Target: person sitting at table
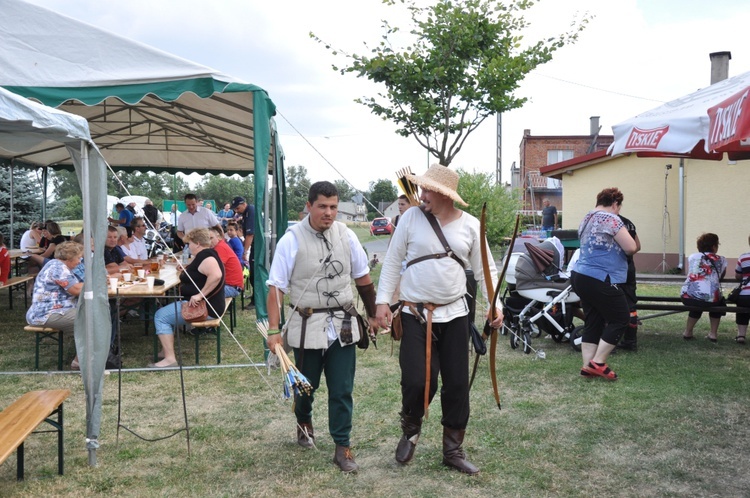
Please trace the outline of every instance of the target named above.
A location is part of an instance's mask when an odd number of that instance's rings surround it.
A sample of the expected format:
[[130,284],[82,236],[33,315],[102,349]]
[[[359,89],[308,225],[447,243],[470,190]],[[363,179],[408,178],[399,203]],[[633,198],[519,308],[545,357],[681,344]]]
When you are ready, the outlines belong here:
[[54,257],[56,246],[66,241],[66,237],[62,235],[59,225],[53,221],[48,221],[42,230],[42,235],[47,239],[48,243],[45,250],[40,254],[35,254],[29,255],[28,262],[28,274],[35,274],[39,272],[44,265]]
[[[722,312],[711,311],[710,308],[725,305],[721,290],[720,280],[724,277],[727,267],[727,262],[724,256],[716,254],[719,247],[719,236],[713,233],[704,233],[698,237],[697,242],[698,253],[691,254],[688,258],[688,275],[681,289],[681,300],[684,305],[704,308],[709,312],[710,332],[706,338],[713,343],[717,343],[717,336],[720,320],[726,313]],[[702,315],[702,311],[689,311],[683,339],[690,340],[694,338],[693,329]]]
[[[118,238],[117,248],[123,257],[123,261],[129,265],[140,264],[147,264],[151,262],[147,257],[147,253],[145,249],[145,244],[140,244],[136,239],[136,229],[145,233],[145,223],[141,218],[137,223],[134,219],[132,227],[116,227]],[[143,227],[137,229],[136,226]]]
[[177,302],[163,307],[157,311],[154,317],[155,331],[159,338],[162,348],[163,360],[153,364],[148,367],[161,368],[173,367],[178,365],[174,349],[174,327],[187,324],[182,317],[182,306],[196,306],[201,300],[206,300],[209,318],[216,318],[223,315],[225,309],[224,292],[224,267],[216,251],[211,248],[211,241],[209,230],[203,227],[189,231],[183,239],[189,246],[190,253],[193,257],[191,262],[180,275],[180,293],[186,300]]
[[109,275],[121,272],[122,269],[129,269],[129,265],[124,261],[124,257],[118,248],[117,244],[118,240],[118,229],[113,226],[109,226],[107,237],[105,240],[104,255],[105,267]]
[[243,269],[239,259],[232,249],[227,243],[224,238],[223,230],[218,225],[210,228],[211,245],[218,255],[225,269],[225,277],[224,298],[236,297],[243,291],[244,281]]
[[10,255],[6,246],[4,242],[4,236],[0,232],[0,286],[6,285],[8,279],[10,275]]
[[[57,329],[69,333],[73,332],[78,298],[83,286],[79,279],[71,272],[79,265],[83,252],[83,246],[75,242],[63,242],[56,246],[53,259],[41,269],[34,284],[32,304],[26,314],[27,324],[35,326],[42,326]],[[71,369],[78,369],[77,355],[71,365]]]
[[39,222],[32,222],[29,229],[23,235],[21,239],[20,246],[20,250],[26,251],[33,250],[39,248],[39,244],[42,237],[42,224]]
[[243,257],[244,249],[243,243],[238,235],[239,231],[239,227],[237,221],[229,221],[227,224],[227,242],[230,247],[236,255],[240,261],[243,267],[247,265]]

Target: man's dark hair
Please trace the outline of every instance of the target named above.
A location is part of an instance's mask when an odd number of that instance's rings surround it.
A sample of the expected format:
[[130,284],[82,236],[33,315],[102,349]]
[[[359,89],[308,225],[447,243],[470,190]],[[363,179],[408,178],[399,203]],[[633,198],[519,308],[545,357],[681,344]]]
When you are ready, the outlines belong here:
[[327,198],[330,197],[338,197],[339,195],[337,189],[333,183],[326,181],[321,181],[313,184],[310,188],[308,196],[308,201],[311,205],[316,201],[319,195],[321,195]]
[[184,201],[191,200],[196,200],[197,202],[197,196],[193,193],[189,193],[184,196]]
[[401,195],[397,198],[403,200],[404,200],[408,202],[409,200],[408,196],[404,194]]
[[125,207],[123,203],[119,202],[118,203],[117,202],[115,206],[116,210],[118,208],[124,209]]
[[109,226],[108,227],[108,232],[117,232],[117,228],[111,225]]

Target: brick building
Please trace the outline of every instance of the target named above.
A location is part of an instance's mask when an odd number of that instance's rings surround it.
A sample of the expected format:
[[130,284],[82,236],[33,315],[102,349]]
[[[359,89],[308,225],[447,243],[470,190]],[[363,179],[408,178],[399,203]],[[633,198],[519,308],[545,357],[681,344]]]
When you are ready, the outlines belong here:
[[540,211],[543,198],[549,198],[552,205],[556,206],[560,212],[563,208],[562,184],[560,180],[541,176],[539,171],[542,167],[585,155],[602,150],[606,150],[613,141],[613,135],[599,135],[600,128],[598,115],[590,118],[590,135],[555,135],[533,136],[529,129],[524,130],[524,135],[520,144],[520,166],[513,166],[511,173],[511,187],[522,189],[524,210]]

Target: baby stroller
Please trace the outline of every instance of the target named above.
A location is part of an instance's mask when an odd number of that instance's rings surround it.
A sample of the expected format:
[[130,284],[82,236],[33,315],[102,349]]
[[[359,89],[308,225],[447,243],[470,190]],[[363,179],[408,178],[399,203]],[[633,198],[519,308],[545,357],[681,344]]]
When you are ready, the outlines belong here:
[[502,333],[510,336],[511,348],[516,349],[520,346],[525,354],[531,353],[531,340],[547,333],[557,343],[563,342],[580,333],[573,324],[573,308],[581,299],[573,292],[568,275],[561,270],[563,249],[561,243],[553,236],[538,245],[525,243],[526,253],[519,252],[511,253],[506,276],[506,288],[501,300],[503,305],[505,320]]

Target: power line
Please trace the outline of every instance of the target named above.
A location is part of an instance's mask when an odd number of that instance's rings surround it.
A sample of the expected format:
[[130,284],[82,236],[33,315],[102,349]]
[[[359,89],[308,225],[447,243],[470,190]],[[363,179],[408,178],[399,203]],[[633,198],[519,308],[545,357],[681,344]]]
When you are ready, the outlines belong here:
[[537,75],[546,78],[570,84],[572,85],[612,94],[641,100],[659,103],[666,103],[666,101],[644,97],[633,95],[601,88],[572,81],[560,78],[539,73],[534,73]]
[[356,187],[322,154],[290,121],[277,109],[276,111],[278,115],[282,117],[287,124],[325,161],[335,172],[357,192],[361,194],[363,198],[380,216],[384,216],[384,213],[379,210],[366,196],[365,193],[360,190]]

